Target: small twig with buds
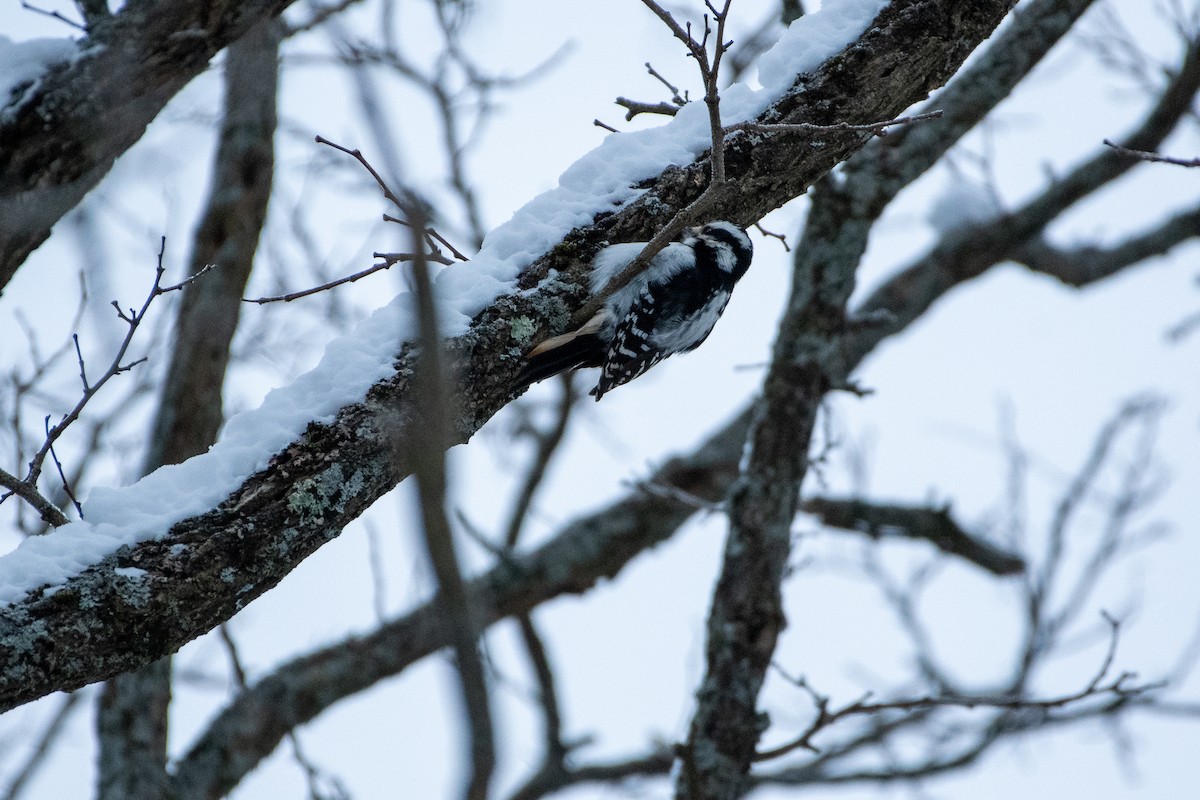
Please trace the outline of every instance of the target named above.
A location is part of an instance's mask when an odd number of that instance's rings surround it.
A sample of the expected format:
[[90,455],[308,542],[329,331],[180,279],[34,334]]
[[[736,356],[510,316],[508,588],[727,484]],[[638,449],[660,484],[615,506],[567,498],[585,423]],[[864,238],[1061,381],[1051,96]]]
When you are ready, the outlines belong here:
[[21,0],[21,8],[56,20],[81,31],[87,32],[87,27],[83,24],[67,17],[56,10],[46,9],[28,2],[25,0]]
[[674,116],[680,107],[667,102],[647,103],[633,100],[623,97],[617,97],[614,102],[627,109],[625,120],[630,121],[640,114],[656,114]]
[[[432,227],[424,226],[421,236],[428,248],[428,253],[373,253],[373,257],[382,261],[360,271],[314,287],[282,295],[256,298],[243,298],[243,302],[261,305],[276,302],[288,302],[323,292],[339,286],[357,281],[402,262],[415,262],[420,259],[445,265],[453,264],[455,259],[465,262],[469,260]],[[343,146],[317,135],[315,141],[350,155],[360,163],[373,178],[387,199],[408,216],[425,218],[424,213],[414,213],[412,201],[401,198],[388,184],[360,150]],[[385,213],[382,217],[384,221],[412,227],[408,221]],[[453,258],[446,256],[440,248],[439,244],[449,250]]]
[[686,90],[681,97],[679,89],[667,80],[667,79],[654,69],[650,62],[644,62],[649,74],[655,78],[667,88],[672,93],[671,102],[676,106],[683,107],[688,101]]
[[636,115],[644,113],[674,116],[680,108],[687,104],[689,100],[686,92],[681,96],[679,90],[662,75],[654,69],[650,62],[646,62],[645,66],[650,74],[666,87],[671,93],[670,102],[650,103],[632,100],[624,97],[616,98],[615,103],[627,108],[626,121],[631,121]]
[[710,0],[704,0],[716,23],[714,52],[710,60],[707,50],[707,44],[712,31],[709,17],[705,15],[704,36],[699,42],[691,35],[690,22],[686,28],[679,25],[672,15],[654,0],[641,0],[647,7],[666,24],[676,38],[683,42],[696,62],[701,73],[705,87],[704,100],[708,108],[710,124],[713,131],[712,168],[712,183],[724,183],[725,175],[719,107],[720,100],[718,78],[722,58],[732,43],[724,40],[725,25],[732,0],[726,0],[719,12]]

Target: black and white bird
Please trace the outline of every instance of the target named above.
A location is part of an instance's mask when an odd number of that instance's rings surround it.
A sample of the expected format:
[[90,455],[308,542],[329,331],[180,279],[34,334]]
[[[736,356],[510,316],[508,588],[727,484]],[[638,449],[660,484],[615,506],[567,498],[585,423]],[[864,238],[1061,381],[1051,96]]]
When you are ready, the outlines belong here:
[[[589,393],[598,401],[605,393],[636,378],[658,362],[674,354],[695,349],[708,337],[731,297],[732,289],[750,265],[753,249],[748,235],[729,221],[715,221],[687,231],[681,241],[670,244],[653,257],[646,269],[606,300],[604,306],[578,330],[544,341],[530,353],[522,375],[525,384],[543,380],[566,370],[585,367],[601,367],[599,382]],[[592,296],[599,295],[645,247],[645,242],[610,245],[595,257],[590,282]]]

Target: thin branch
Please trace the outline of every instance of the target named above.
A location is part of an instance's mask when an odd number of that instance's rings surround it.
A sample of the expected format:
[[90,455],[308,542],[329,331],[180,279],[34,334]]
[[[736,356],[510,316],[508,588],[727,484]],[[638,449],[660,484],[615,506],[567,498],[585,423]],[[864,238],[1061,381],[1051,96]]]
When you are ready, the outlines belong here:
[[1185,159],[1167,156],[1144,150],[1135,149],[1123,146],[1105,138],[1102,143],[1109,147],[1118,154],[1143,161],[1170,164],[1190,168],[1200,167],[1200,158]]
[[326,145],[347,154],[356,159],[371,176],[382,191],[385,198],[406,214],[410,215],[411,208],[398,197],[374,167],[357,148],[349,148],[331,141],[317,134],[314,139],[317,143]]
[[819,516],[825,525],[878,538],[897,535],[928,541],[945,553],[955,555],[973,563],[997,575],[1007,575],[1023,572],[1026,562],[1018,555],[1004,550],[962,529],[951,516],[949,507],[927,507],[877,503],[856,499],[841,499],[825,497],[813,497],[802,502],[802,510]]
[[1200,236],[1200,206],[1193,206],[1165,219],[1154,227],[1129,236],[1125,240],[1106,247],[1085,245],[1072,247],[1057,247],[1042,239],[1030,241],[1014,252],[1013,259],[1034,271],[1053,277],[1067,285],[1077,287],[1086,285],[1113,274],[1132,264],[1167,253],[1181,243]]
[[620,96],[613,102],[627,109],[625,120],[630,121],[640,114],[657,114],[669,116],[673,116],[678,113],[679,107],[668,102],[649,103],[632,100]]
[[956,707],[970,709],[985,707],[1017,711],[1057,709],[1099,696],[1110,696],[1119,700],[1125,700],[1164,688],[1164,683],[1130,684],[1136,675],[1126,672],[1107,680],[1115,652],[1119,629],[1117,622],[1106,614],[1105,618],[1111,627],[1110,645],[1096,674],[1081,690],[1054,698],[1036,699],[1014,696],[978,694],[950,696],[931,696],[874,703],[869,702],[870,694],[839,709],[830,710],[828,697],[815,692],[805,682],[800,685],[809,692],[817,708],[816,717],[801,734],[783,745],[755,754],[754,761],[759,762],[775,759],[799,749],[820,752],[811,740],[817,733],[850,716],[879,714],[894,711],[911,711],[942,707]]
[[28,2],[27,0],[21,0],[21,7],[26,10],[51,18],[68,25],[78,30],[87,32],[87,27],[82,23],[71,19],[65,16],[56,10],[45,9]]
[[543,726],[544,770],[551,765],[562,765],[569,750],[562,737],[562,716],[556,688],[553,669],[543,641],[529,615],[520,615],[517,619],[520,635],[531,665],[538,687],[539,702],[542,710]]
[[650,63],[646,61],[645,66],[651,76],[655,78],[671,92],[671,102],[648,103],[632,100],[622,97],[616,98],[615,103],[627,108],[626,121],[630,121],[639,114],[644,113],[674,116],[678,110],[689,102],[686,95],[681,96],[677,87],[656,71]]
[[700,217],[718,198],[726,187],[726,174],[724,160],[724,133],[720,118],[719,71],[722,57],[729,45],[723,41],[725,24],[731,0],[727,0],[720,12],[708,3],[717,23],[717,36],[713,54],[710,59],[705,46],[710,32],[710,24],[706,15],[704,39],[698,43],[690,34],[690,24],[686,30],[654,0],[642,0],[643,4],[664,22],[676,37],[687,46],[691,55],[696,61],[706,87],[705,100],[708,109],[712,146],[710,152],[710,173],[708,185],[696,199],[678,211],[666,225],[655,234],[638,255],[607,284],[604,291],[593,297],[572,319],[581,323],[592,317],[612,294],[625,286],[646,268],[654,256],[678,236],[688,222]]
[[536,448],[536,452],[514,504],[504,538],[505,547],[511,549],[516,545],[534,497],[544,480],[549,464],[563,440],[578,397],[573,390],[570,373],[566,373],[560,383],[562,388],[553,423],[547,431],[533,431]]
[[36,486],[28,481],[23,481],[4,470],[0,469],[0,485],[9,490],[5,497],[15,495],[25,501],[37,511],[41,518],[46,524],[56,527],[66,524],[70,521],[62,511],[37,491]]
[[862,124],[838,123],[823,125],[809,123],[777,124],[762,123],[751,121],[735,123],[724,128],[726,134],[742,131],[774,133],[818,134],[844,132],[879,132],[890,127],[915,123],[942,118],[944,114],[942,110],[936,109],[925,113],[899,117],[891,120]]
[[226,653],[229,662],[230,672],[233,678],[234,688],[238,691],[245,690],[248,684],[246,672],[236,643],[232,636],[229,624],[225,623],[217,627],[218,637]]
[[24,479],[19,479],[0,469],[0,484],[32,505],[47,524],[59,526],[67,521],[61,511],[39,494],[36,487],[47,456],[51,456],[61,478],[65,492],[79,510],[79,503],[75,498],[54,448],[57,441],[73,423],[77,421],[87,405],[112,377],[130,370],[145,361],[145,357],[122,364],[128,349],[152,302],[162,295],[181,289],[200,277],[210,269],[211,264],[177,284],[164,287],[160,284],[165,271],[163,260],[165,249],[165,236],[160,243],[154,282],[140,309],[130,308],[127,314],[115,300],[113,305],[119,318],[126,323],[127,329],[114,357],[102,376],[94,383],[89,382],[77,335],[72,336],[79,367],[79,372],[83,390],[75,406],[60,419],[54,427],[49,427],[49,415],[45,421],[45,439],[31,459]]
[[686,104],[688,100],[686,93],[682,96],[677,88],[654,68],[649,61],[644,64],[650,76],[652,76],[665,86],[671,93],[671,102],[675,105],[680,107]]
[[282,295],[256,298],[242,298],[243,303],[263,304],[277,302],[289,302],[323,292],[348,283],[356,282],[378,272],[386,270],[397,263],[406,262],[413,262],[420,258],[446,265],[455,263],[440,253],[376,253],[372,256],[384,260],[368,268],[348,276],[342,277],[314,287]]
[[753,227],[763,236],[769,238],[773,238],[779,240],[784,249],[784,251],[790,253],[791,249],[788,243],[786,234],[779,233],[770,231],[766,229],[759,223],[755,223]]
[[[420,360],[416,368],[417,413],[423,423],[404,458],[412,461],[417,482],[425,541],[429,557],[438,581],[439,599],[450,624],[462,696],[470,731],[470,775],[464,794],[465,800],[486,800],[495,761],[495,749],[486,677],[478,649],[479,625],[463,584],[459,562],[446,510],[446,476],[443,450],[451,417],[450,396],[442,361],[444,357],[433,287],[426,260],[418,255],[413,271],[419,328]],[[421,233],[425,228],[425,215],[421,202],[414,198],[403,206],[410,208],[414,250],[421,252]]]
[[[60,479],[62,488],[64,492],[75,508],[81,519],[83,515],[82,506],[77,499],[65,474],[60,460],[52,444],[50,447],[50,455]],[[47,437],[49,437],[49,414],[44,419],[45,428]]]

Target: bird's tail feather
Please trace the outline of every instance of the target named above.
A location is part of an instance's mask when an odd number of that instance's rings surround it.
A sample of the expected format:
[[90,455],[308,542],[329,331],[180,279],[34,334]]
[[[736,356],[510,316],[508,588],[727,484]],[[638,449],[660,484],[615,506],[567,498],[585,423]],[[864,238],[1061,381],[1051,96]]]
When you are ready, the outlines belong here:
[[604,353],[602,339],[597,334],[583,334],[571,336],[559,337],[565,340],[560,344],[552,340],[545,343],[534,350],[528,358],[519,377],[521,384],[526,385],[541,381],[567,370],[583,367],[600,366]]

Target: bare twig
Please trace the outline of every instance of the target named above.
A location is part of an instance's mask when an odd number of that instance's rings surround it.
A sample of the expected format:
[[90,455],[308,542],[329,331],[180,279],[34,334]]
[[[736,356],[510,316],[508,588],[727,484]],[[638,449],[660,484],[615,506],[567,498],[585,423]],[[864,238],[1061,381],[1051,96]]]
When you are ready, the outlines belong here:
[[34,484],[20,479],[4,470],[0,469],[0,485],[9,490],[0,500],[1,501],[9,496],[15,495],[26,502],[35,509],[46,524],[56,527],[69,523],[69,519],[52,503],[39,492]]
[[[455,262],[438,249],[438,242],[450,250],[454,257],[461,261],[468,261],[467,257],[457,250],[439,233],[431,227],[424,225],[419,229],[415,229],[413,238],[419,252],[407,253],[372,253],[381,261],[361,271],[306,289],[282,295],[256,298],[243,298],[244,302],[259,304],[278,302],[288,302],[320,293],[345,284],[355,282],[402,262],[435,262],[446,266]],[[372,177],[383,192],[385,198],[391,202],[408,217],[426,219],[422,211],[414,207],[410,198],[402,198],[394,191],[360,150],[348,148],[317,135],[314,140],[354,157]],[[411,227],[413,223],[384,213],[383,220]]]
[[522,640],[530,662],[538,687],[538,694],[542,713],[544,729],[543,733],[544,761],[546,765],[562,765],[568,753],[568,748],[562,737],[562,718],[555,684],[553,668],[541,637],[538,633],[530,615],[520,615],[517,620]]
[[681,97],[679,90],[653,67],[649,61],[644,64],[649,74],[665,86],[671,93],[671,102],[675,105],[680,107],[686,104],[688,100],[686,91]]
[[879,132],[889,127],[911,124],[943,117],[943,111],[939,109],[928,112],[900,117],[891,120],[862,124],[838,123],[827,125],[821,125],[809,123],[779,124],[769,124],[750,121],[732,124],[723,128],[726,133],[745,131],[768,133],[818,134],[844,132]]
[[1008,575],[1022,572],[1026,566],[1023,558],[970,534],[957,524],[951,516],[949,507],[931,507],[869,502],[864,500],[815,497],[806,499],[802,504],[803,511],[819,516],[825,525],[864,534],[877,538],[890,535],[902,535],[910,538],[928,541],[945,553],[959,556],[997,575]]
[[1161,155],[1153,152],[1129,148],[1118,144],[1108,139],[1104,139],[1103,144],[1109,147],[1118,154],[1129,157],[1149,162],[1164,163],[1191,168],[1200,167],[1200,157],[1188,159],[1179,158]]
[[766,229],[759,223],[756,223],[752,226],[762,235],[766,237],[778,239],[781,243],[785,251],[790,253],[791,249],[787,240],[786,234],[779,233],[770,231]]
[[383,260],[364,270],[317,286],[283,295],[254,298],[243,298],[243,302],[259,304],[278,302],[289,302],[326,291],[335,287],[360,280],[378,272],[386,270],[398,262],[413,262],[422,257],[426,260],[448,265],[454,262],[440,253],[377,253],[372,256]]
[[87,28],[84,24],[65,16],[56,10],[45,9],[28,2],[27,0],[21,0],[21,7],[26,10],[48,17],[52,18],[79,30],[87,32]]
[[[60,460],[57,455],[55,449],[52,444],[50,447],[50,455],[61,481],[62,489],[73,505],[82,519],[83,513],[81,505],[77,499],[65,474]],[[49,436],[49,422],[50,418],[48,414],[44,419],[44,423],[47,439]]]
[[356,159],[373,178],[382,191],[385,198],[407,215],[409,215],[411,210],[391,188],[374,167],[357,148],[349,148],[331,141],[317,134],[314,139],[317,143],[326,145],[347,154]]
[[186,279],[174,285],[163,287],[161,283],[165,270],[163,259],[165,251],[165,237],[161,238],[155,275],[151,289],[140,309],[130,308],[127,314],[115,300],[112,304],[119,318],[127,324],[127,331],[114,357],[105,373],[93,384],[86,389],[77,403],[47,434],[44,444],[33,457],[25,480],[35,483],[40,475],[44,460],[53,445],[72,423],[76,421],[86,405],[111,378],[143,362],[144,358],[126,363],[121,363],[136,332],[153,301],[160,296],[183,288],[206,273],[213,265],[208,266]]
[[[62,417],[54,427],[49,426],[49,416],[45,420],[46,431],[43,443],[30,460],[26,476],[19,480],[0,470],[0,485],[33,504],[48,524],[61,525],[67,520],[45,499],[36,500],[37,486],[47,455],[53,457],[68,496],[78,506],[53,448],[57,441],[80,416],[86,406],[112,377],[130,370],[145,361],[145,357],[124,363],[125,355],[152,302],[160,296],[183,288],[206,273],[213,265],[207,266],[177,284],[163,287],[161,282],[164,272],[165,236],[160,243],[154,280],[150,291],[139,309],[130,308],[127,313],[115,300],[112,304],[119,318],[127,324],[127,330],[109,366],[95,383],[89,382],[77,337],[73,337],[78,360],[83,392],[73,408]],[[26,484],[19,488],[16,483]]]
[[230,627],[227,623],[218,626],[218,637],[225,651],[229,662],[231,674],[234,680],[234,688],[238,691],[244,690],[248,686],[247,674],[236,643],[231,632]]
[[1120,699],[1127,699],[1163,688],[1164,682],[1131,684],[1136,675],[1128,672],[1109,678],[1119,636],[1119,623],[1105,612],[1104,619],[1110,626],[1109,646],[1099,668],[1092,679],[1078,691],[1057,697],[1040,699],[1006,695],[973,694],[930,696],[872,703],[869,694],[839,709],[830,710],[830,698],[817,692],[801,678],[794,682],[807,692],[816,707],[817,715],[802,733],[785,744],[756,754],[753,760],[760,762],[775,759],[799,749],[821,752],[811,741],[817,733],[850,716],[873,715],[894,711],[914,711],[940,707],[956,707],[970,709],[986,707],[1017,711],[1057,709],[1095,697],[1108,695]]
[[615,103],[626,108],[627,112],[625,119],[629,121],[639,114],[644,113],[674,116],[678,110],[689,102],[686,92],[681,96],[677,87],[656,71],[650,63],[646,61],[645,65],[649,73],[667,88],[671,93],[670,102],[647,103],[633,100],[623,97],[616,98]]
[[573,390],[570,373],[566,373],[560,382],[562,389],[553,424],[545,431],[532,430],[536,446],[535,456],[519,492],[509,519],[504,540],[506,548],[512,548],[516,545],[535,495],[543,482],[551,460],[563,441],[578,396]]
[[640,114],[656,114],[674,116],[679,110],[678,106],[666,102],[650,103],[632,100],[618,96],[614,102],[627,109],[625,120],[630,121]]

